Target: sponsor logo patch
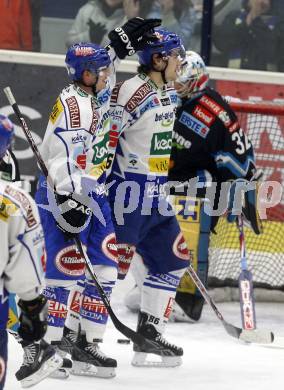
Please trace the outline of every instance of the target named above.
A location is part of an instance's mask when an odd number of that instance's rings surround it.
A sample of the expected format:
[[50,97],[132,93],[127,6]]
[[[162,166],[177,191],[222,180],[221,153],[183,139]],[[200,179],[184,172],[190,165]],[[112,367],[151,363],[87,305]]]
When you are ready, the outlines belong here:
[[191,141],[190,141],[186,139],[181,135],[174,131],[173,134],[173,142],[175,147],[179,149],[188,149],[190,148],[192,144]]
[[147,95],[147,94],[151,92],[152,89],[150,85],[146,83],[144,84],[138,88],[129,100],[126,105],[126,110],[130,112],[134,110],[139,104]]
[[78,56],[87,56],[91,55],[95,53],[95,49],[91,47],[83,46],[76,48],[75,51],[75,55]]
[[54,124],[61,113],[62,111],[63,113],[63,106],[61,102],[60,98],[57,98],[57,99],[53,107],[52,111],[50,115],[50,119],[53,124]]
[[83,295],[82,305],[82,309],[87,312],[98,313],[103,315],[107,315],[108,313],[106,308],[101,300],[86,296]]
[[79,291],[75,291],[73,294],[72,300],[70,306],[70,310],[76,313],[79,313],[80,311],[80,307],[81,293]]
[[200,121],[196,118],[189,114],[185,112],[184,111],[179,119],[179,122],[183,124],[198,135],[202,137],[202,138],[206,138],[208,134],[210,129],[206,126]]
[[76,96],[72,96],[68,98],[67,97],[66,101],[68,108],[69,112],[70,124],[71,128],[80,128],[81,126],[80,113],[78,103],[75,97]]
[[166,106],[171,105],[171,102],[169,97],[164,98],[160,99],[162,106]]
[[229,127],[231,124],[231,120],[228,113],[224,110],[222,110],[218,115],[219,119],[223,122],[226,127]]
[[148,165],[150,172],[157,173],[163,173],[168,172],[169,166],[169,158],[157,157],[153,158],[149,158],[148,161]]
[[169,298],[169,299],[166,309],[164,313],[164,317],[168,319],[169,319],[170,316],[172,311],[174,302],[174,298]]
[[92,135],[93,135],[97,132],[96,131],[99,121],[99,116],[97,112],[96,112],[93,104],[92,103],[93,113],[92,122],[89,130]]
[[223,108],[217,103],[208,96],[207,95],[203,95],[200,99],[199,102],[200,102],[212,112],[216,115],[218,116],[218,115],[222,110],[223,112]]
[[106,236],[102,243],[102,250],[105,255],[105,256],[114,261],[117,263],[118,261],[117,256],[117,252],[116,237],[114,233],[110,233],[107,237]]
[[64,320],[67,316],[67,308],[66,304],[52,300],[49,299],[48,302],[48,314],[53,317],[60,318],[64,318]]
[[77,133],[76,135],[72,137],[71,142],[72,140],[72,144],[83,143],[87,140],[87,136]]
[[194,116],[200,120],[200,121],[209,126],[213,123],[215,116],[211,114],[208,110],[204,109],[202,106],[198,105],[196,105],[192,113],[193,115]]
[[85,264],[84,260],[76,250],[76,246],[72,245],[65,248],[58,252],[55,259],[55,264],[58,270],[64,274],[66,275],[73,276],[81,276],[84,274],[85,270]]
[[170,131],[166,132],[154,133],[152,137],[151,144],[150,154],[153,155],[170,155],[171,151],[172,143],[172,133],[173,132]]
[[189,260],[189,254],[186,242],[182,233],[183,232],[180,232],[177,237],[173,245],[173,253],[179,258],[183,260]]
[[234,122],[229,126],[229,132],[232,133],[239,129],[240,126],[239,125],[238,121]]
[[86,154],[79,154],[76,158],[77,165],[82,169],[85,169],[86,167]]
[[159,101],[157,97],[150,97],[150,99],[147,99],[146,102],[141,105],[140,109],[140,113],[141,115],[148,110],[149,110],[158,106],[159,106]]
[[102,163],[107,157],[108,153],[108,146],[107,148],[108,142],[108,133],[100,142],[96,143],[93,147],[94,153],[92,162],[95,165]]
[[16,214],[19,209],[17,206],[8,199],[2,196],[0,196],[0,219],[6,222],[9,218],[11,216]]
[[35,216],[34,217],[33,212],[31,204],[29,200],[25,194],[21,192],[10,186],[6,186],[5,193],[13,198],[17,201],[18,201],[25,211],[26,212],[27,224],[29,228],[30,228],[36,225],[37,223]]

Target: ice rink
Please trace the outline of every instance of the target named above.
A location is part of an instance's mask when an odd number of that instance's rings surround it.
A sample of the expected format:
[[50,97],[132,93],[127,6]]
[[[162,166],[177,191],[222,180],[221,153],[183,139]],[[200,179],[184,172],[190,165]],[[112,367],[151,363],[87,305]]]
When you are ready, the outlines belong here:
[[[206,305],[201,322],[196,324],[180,323],[170,323],[167,328],[166,336],[168,340],[184,348],[183,365],[177,368],[133,368],[130,363],[133,354],[131,345],[117,344],[117,338],[124,338],[114,328],[110,321],[102,347],[102,350],[118,361],[117,376],[112,379],[105,379],[70,376],[67,380],[61,380],[48,378],[33,388],[40,390],[87,390],[91,389],[106,390],[110,389],[121,390],[143,390],[147,389],[174,390],[273,390],[283,388],[284,382],[284,349],[245,344],[227,335],[221,324],[210,307]],[[272,330],[277,336],[284,336],[284,303],[257,303],[256,307],[258,327]],[[134,329],[136,325],[136,315],[129,312],[122,303],[124,294],[131,287],[132,281],[130,277],[115,288],[112,302],[115,311],[120,320]],[[9,348],[9,365],[5,390],[14,390],[22,388],[13,375],[22,362],[22,351],[14,340],[10,337]],[[227,321],[240,327],[240,311],[238,303],[218,303],[218,307]]]

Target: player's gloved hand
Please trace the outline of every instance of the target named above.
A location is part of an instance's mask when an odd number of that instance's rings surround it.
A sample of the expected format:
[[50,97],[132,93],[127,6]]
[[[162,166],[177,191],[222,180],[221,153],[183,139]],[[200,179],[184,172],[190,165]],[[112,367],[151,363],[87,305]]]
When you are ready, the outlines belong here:
[[227,217],[228,223],[237,222],[237,216],[243,213],[244,219],[244,223],[248,226],[253,230],[255,234],[260,234],[262,231],[262,227],[261,222],[257,208],[257,203],[258,185],[256,180],[249,181],[245,179],[236,179],[232,184],[229,195],[229,200]]
[[18,329],[18,333],[21,338],[25,341],[31,342],[40,340],[45,334],[47,329],[47,323],[48,303],[47,299],[43,295],[39,295],[38,297],[33,300],[29,301],[19,300],[18,305],[21,309],[21,313],[19,319],[20,325]]
[[[75,237],[85,226],[87,222],[87,219],[91,216],[92,212],[90,208],[84,204],[77,200],[80,196],[70,195],[62,195],[56,193],[55,196],[59,209],[64,220],[63,222],[56,221],[58,226],[63,232],[66,238],[71,239]],[[74,228],[75,232],[71,230]],[[66,225],[67,222],[70,226]]]
[[142,50],[147,41],[156,39],[148,34],[154,31],[153,29],[161,25],[161,19],[144,19],[139,17],[135,17],[127,21],[123,26],[115,28],[115,29],[109,32],[108,37],[109,37],[111,46],[113,47],[117,55],[120,59],[124,59],[126,56],[130,56],[134,54],[138,50]]
[[90,18],[88,22],[89,28],[89,33],[91,42],[94,43],[100,44],[104,35],[106,34],[107,30],[103,24],[99,23],[94,23]]

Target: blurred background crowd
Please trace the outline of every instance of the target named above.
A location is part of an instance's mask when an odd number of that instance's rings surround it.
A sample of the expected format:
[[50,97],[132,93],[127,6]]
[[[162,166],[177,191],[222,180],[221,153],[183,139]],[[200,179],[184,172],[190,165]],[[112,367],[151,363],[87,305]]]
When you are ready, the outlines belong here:
[[[186,49],[201,52],[202,30],[203,19],[210,16],[203,14],[203,0],[62,0],[0,0],[0,49],[24,50],[51,53],[65,53],[67,47],[76,42],[90,41],[103,45],[107,44],[107,32],[121,24],[127,19],[137,16],[148,18],[155,17],[162,18],[164,27],[179,34],[183,39]],[[214,5],[212,22],[210,62],[206,65],[225,67],[284,72],[284,0],[211,0]]]

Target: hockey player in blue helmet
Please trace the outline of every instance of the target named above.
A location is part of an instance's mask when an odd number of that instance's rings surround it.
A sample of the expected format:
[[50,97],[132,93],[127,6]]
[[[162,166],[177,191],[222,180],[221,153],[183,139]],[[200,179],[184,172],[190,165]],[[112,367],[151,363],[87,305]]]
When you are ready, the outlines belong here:
[[[177,103],[177,95],[172,83],[177,77],[184,51],[180,38],[175,34],[162,29],[156,29],[144,49],[138,52],[139,63],[138,74],[130,79],[118,84],[113,90],[110,109],[111,127],[118,139],[117,148],[113,142],[109,158],[113,162],[109,179],[112,184],[109,193],[117,242],[119,266],[118,277],[124,280],[135,252],[142,256],[147,269],[143,277],[141,299],[141,309],[138,319],[138,333],[151,340],[150,344],[144,348],[134,345],[135,354],[131,364],[137,366],[152,365],[173,367],[181,364],[183,352],[182,348],[170,343],[162,337],[165,327],[172,309],[176,288],[188,264],[189,254],[175,216],[170,211],[166,189],[172,138],[172,133]],[[160,356],[160,362],[152,361],[153,354]],[[125,189],[127,185],[131,190]]]
[[[185,49],[182,43],[181,39],[177,34],[173,33],[161,28],[156,28],[153,34],[148,34],[150,40],[145,46],[143,50],[137,52],[138,56],[138,60],[140,65],[138,71],[148,73],[149,71],[161,73],[162,80],[165,84],[170,81],[175,80],[176,75],[172,76],[172,70],[168,68],[170,58],[174,58],[183,59],[185,56]],[[154,54],[156,58],[160,58],[160,61],[157,63],[153,58]]]
[[[41,148],[41,153],[56,189],[55,201],[51,190],[47,189],[45,177],[41,177],[36,195],[37,204],[45,206],[40,208],[40,213],[47,243],[47,261],[46,270],[47,286],[44,292],[49,299],[49,304],[47,339],[64,351],[70,353],[73,361],[72,374],[104,377],[114,377],[117,364],[116,360],[104,355],[99,348],[98,340],[103,339],[108,317],[108,313],[90,275],[85,273],[84,261],[79,257],[72,237],[79,235],[81,242],[87,247],[87,253],[97,277],[107,296],[110,296],[117,277],[117,256],[114,230],[110,214],[110,209],[105,190],[105,184],[109,137],[109,108],[111,91],[115,82],[115,69],[119,59],[132,54],[145,43],[144,35],[160,24],[159,20],[134,18],[109,33],[110,45],[104,48],[92,43],[76,43],[68,49],[65,60],[69,76],[73,83],[63,89],[53,107]],[[68,377],[67,370],[57,374]],[[58,207],[53,208],[56,199]],[[53,309],[60,307],[60,313]],[[81,329],[79,337],[77,329]]]

